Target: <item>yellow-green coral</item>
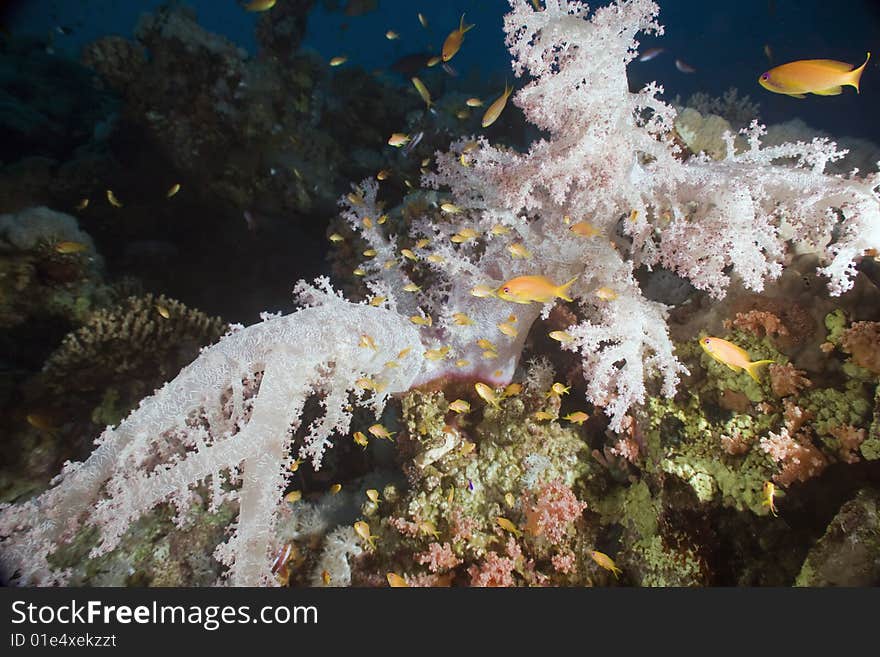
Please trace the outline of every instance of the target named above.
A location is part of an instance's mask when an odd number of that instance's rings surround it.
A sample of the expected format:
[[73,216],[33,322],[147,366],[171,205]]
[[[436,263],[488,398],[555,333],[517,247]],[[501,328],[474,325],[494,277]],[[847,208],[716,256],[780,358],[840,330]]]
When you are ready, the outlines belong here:
[[[679,404],[667,399],[651,398],[648,405],[646,428],[646,439],[652,450],[651,461],[659,464],[660,470],[678,477],[691,487],[700,502],[711,502],[719,495],[722,504],[741,510],[748,509],[757,514],[764,515],[769,511],[762,504],[761,494],[763,483],[769,479],[774,471],[772,463],[763,452],[754,448],[759,438],[772,426],[773,416],[761,414],[756,417],[739,414],[725,421],[709,422],[704,413],[698,396],[689,395],[687,403]],[[720,437],[735,435],[752,447],[743,455],[731,455],[724,452]]]

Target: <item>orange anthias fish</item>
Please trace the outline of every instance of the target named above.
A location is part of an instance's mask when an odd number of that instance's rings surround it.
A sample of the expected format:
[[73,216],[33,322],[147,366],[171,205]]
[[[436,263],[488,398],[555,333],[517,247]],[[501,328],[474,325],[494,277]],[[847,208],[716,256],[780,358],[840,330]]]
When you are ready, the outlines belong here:
[[558,285],[546,277],[538,275],[539,276],[522,276],[511,279],[498,288],[497,295],[501,299],[515,303],[526,304],[533,302],[546,303],[557,297],[569,302],[573,300],[568,295],[568,289],[578,279],[578,275],[562,285]]
[[462,14],[459,27],[451,32],[446,38],[442,46],[441,57],[443,62],[448,62],[459,50],[464,39],[464,34],[476,25],[465,25],[464,20],[464,14]]
[[761,75],[758,81],[761,86],[772,92],[802,98],[808,93],[825,96],[838,95],[842,93],[842,87],[847,85],[852,86],[858,91],[861,76],[870,58],[869,51],[865,61],[859,68],[844,62],[820,59],[812,60],[801,60],[784,64],[773,68]]
[[276,4],[276,0],[252,0],[251,2],[244,6],[244,10],[252,12],[259,12],[266,11],[272,8]]
[[760,360],[751,362],[749,355],[745,350],[730,342],[716,337],[705,337],[700,340],[700,344],[704,351],[715,360],[724,364],[736,373],[743,369],[756,381],[760,381],[757,372],[760,366],[775,362],[771,360]]
[[487,127],[493,124],[498,118],[504,109],[508,99],[513,90],[512,86],[509,87],[505,81],[505,87],[504,91],[490,106],[485,112],[481,122],[482,127]]

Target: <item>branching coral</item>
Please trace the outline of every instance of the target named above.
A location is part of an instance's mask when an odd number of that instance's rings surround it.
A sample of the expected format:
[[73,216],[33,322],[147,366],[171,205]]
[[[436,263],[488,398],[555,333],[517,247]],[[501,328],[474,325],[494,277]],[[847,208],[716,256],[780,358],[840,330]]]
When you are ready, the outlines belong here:
[[[4,570],[30,582],[54,581],[44,556],[82,519],[101,528],[99,552],[111,549],[134,517],[168,499],[184,510],[197,483],[208,482],[214,503],[235,498],[241,511],[230,540],[216,551],[236,585],[270,582],[268,554],[275,543],[273,528],[290,457],[289,435],[308,396],[318,395],[327,414],[312,423],[299,453],[318,467],[332,433],[348,431],[352,394],[367,386],[375,396],[353,400],[379,411],[389,395],[433,380],[457,377],[503,385],[513,378],[531,324],[551,311],[551,303],[512,304],[490,293],[518,275],[541,275],[559,284],[575,278],[569,292],[585,320],[568,328],[562,347],[581,355],[589,400],[606,409],[613,430],[620,430],[630,408],[646,399],[650,379],[659,377],[663,394],[672,395],[684,370],[667,335],[665,306],[644,299],[634,276],[636,267],[666,266],[718,298],[735,275],[756,292],[782,271],[787,237],[795,235],[822,254],[831,292],[848,290],[858,260],[867,249],[880,247],[880,173],[863,178],[825,175],[825,165],[846,155],[825,139],[761,148],[762,127],[754,122],[744,134],[747,148],[735,154],[731,133],[723,160],[694,156],[683,161],[673,133],[675,110],[658,97],[662,89],[655,83],[631,94],[625,68],[637,56],[637,32],[662,32],[652,0],[621,0],[592,13],[584,3],[547,0],[539,12],[527,0],[513,0],[504,24],[516,74],[532,78],[513,98],[530,122],[548,134],[522,154],[475,139],[456,140],[421,183],[440,192],[440,209],[412,222],[413,249],[403,255],[396,235],[388,235],[375,181],[359,185],[343,200],[343,215],[370,246],[360,270],[373,294],[370,305],[349,303],[321,284],[321,289],[299,284],[300,297],[315,306],[235,331],[202,355],[115,429],[106,430],[95,453],[84,464],[68,466],[48,493],[22,506],[4,509],[1,525]],[[781,436],[766,445],[788,459]],[[508,550],[508,557],[494,556],[499,567],[518,558]]]
[[[275,546],[274,523],[292,458],[288,446],[290,430],[297,427],[303,404],[312,393],[321,395],[326,413],[311,424],[301,454],[319,464],[331,431],[346,431],[351,417],[348,394],[356,390],[355,380],[388,372],[384,390],[368,402],[378,412],[390,393],[409,388],[420,365],[416,359],[402,360],[400,366],[390,371],[384,366],[403,350],[418,346],[418,333],[404,322],[368,306],[350,304],[330,292],[301,285],[302,299],[316,305],[285,317],[268,317],[250,328],[233,330],[139,407],[115,429],[108,427],[98,442],[98,448],[84,463],[68,464],[45,495],[19,506],[4,509],[0,524],[3,540],[2,567],[9,577],[17,574],[21,582],[44,583],[64,581],[64,573],[53,573],[45,557],[60,542],[69,540],[82,522],[100,528],[100,542],[93,552],[96,556],[114,548],[131,522],[155,505],[170,500],[178,509],[182,519],[194,493],[189,487],[203,481],[208,487],[212,509],[229,499],[239,502],[239,519],[229,540],[218,548],[214,556],[230,567],[231,582],[240,585],[271,582],[269,551]],[[361,347],[352,327],[384,338],[375,349]],[[316,345],[334,345],[330,350],[315,349]]]
[[[67,335],[45,363],[43,372],[47,385],[57,392],[72,388],[82,391],[105,387],[115,382],[122,382],[131,378],[156,378],[160,381],[166,380],[203,345],[213,342],[224,333],[225,325],[219,318],[212,318],[175,300],[149,294],[142,297],[129,297],[119,304],[93,313],[82,327]],[[174,366],[174,371],[168,371],[169,365]]]

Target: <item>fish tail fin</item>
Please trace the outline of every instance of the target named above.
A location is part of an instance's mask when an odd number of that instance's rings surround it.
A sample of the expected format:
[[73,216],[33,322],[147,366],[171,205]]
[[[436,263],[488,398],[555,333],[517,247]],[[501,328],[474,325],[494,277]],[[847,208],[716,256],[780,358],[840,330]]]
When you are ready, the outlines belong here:
[[556,292],[556,296],[568,302],[572,302],[574,300],[568,296],[568,290],[578,279],[580,275],[573,277],[573,278],[557,288]]
[[760,382],[760,379],[758,375],[758,368],[764,365],[767,365],[776,361],[772,360],[767,360],[761,360],[748,363],[744,368],[751,378],[757,382]]
[[464,18],[466,14],[462,14],[460,22],[459,32],[463,35],[468,31],[475,27],[475,24],[465,25]]
[[866,60],[861,66],[855,69],[849,73],[849,79],[847,83],[848,84],[856,88],[857,92],[859,92],[859,88],[860,80],[862,74],[866,66],[870,59],[871,53],[867,52]]

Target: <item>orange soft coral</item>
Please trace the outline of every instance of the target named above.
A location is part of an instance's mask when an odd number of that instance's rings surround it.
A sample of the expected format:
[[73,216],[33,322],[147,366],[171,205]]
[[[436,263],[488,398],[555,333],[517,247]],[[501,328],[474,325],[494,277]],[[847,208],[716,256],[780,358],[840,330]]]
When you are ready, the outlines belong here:
[[751,310],[744,313],[736,313],[735,319],[731,320],[724,320],[724,326],[728,329],[735,328],[747,331],[757,336],[789,335],[789,332],[778,316],[771,312],[759,310]]
[[778,397],[786,397],[792,395],[796,395],[799,391],[812,385],[811,381],[805,376],[805,372],[796,368],[791,363],[781,364],[772,363],[768,368],[772,392]]
[[849,329],[845,330],[841,338],[841,345],[844,351],[851,354],[853,360],[857,365],[880,375],[880,322],[861,321],[853,323]]

